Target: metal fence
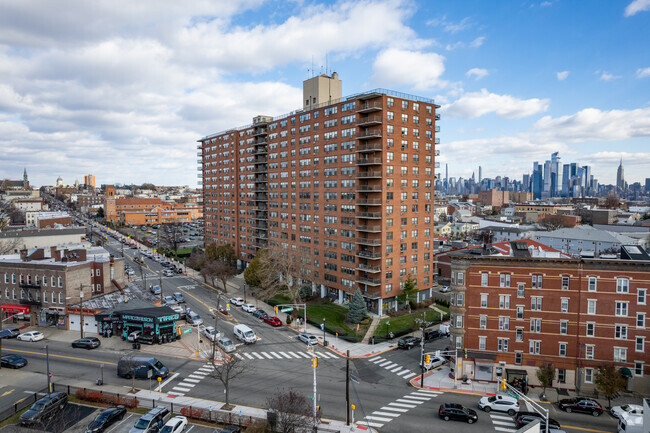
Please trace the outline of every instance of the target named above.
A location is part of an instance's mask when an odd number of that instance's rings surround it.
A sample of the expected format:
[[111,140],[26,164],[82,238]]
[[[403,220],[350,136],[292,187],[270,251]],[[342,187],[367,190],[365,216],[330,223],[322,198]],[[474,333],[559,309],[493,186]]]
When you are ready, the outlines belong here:
[[23,399],[15,403],[10,407],[0,412],[0,422],[3,421],[19,412],[27,407],[31,406],[37,400],[47,394],[47,387],[41,390],[29,395]]

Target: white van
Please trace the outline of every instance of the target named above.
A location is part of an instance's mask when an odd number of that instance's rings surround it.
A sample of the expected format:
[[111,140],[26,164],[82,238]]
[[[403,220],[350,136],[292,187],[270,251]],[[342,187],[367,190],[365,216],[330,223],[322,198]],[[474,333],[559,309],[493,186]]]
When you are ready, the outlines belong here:
[[247,344],[252,344],[256,342],[257,338],[255,334],[251,328],[244,324],[234,325],[234,329],[233,331],[237,339]]
[[618,429],[618,433],[643,433],[643,416],[635,414],[622,414],[619,418]]

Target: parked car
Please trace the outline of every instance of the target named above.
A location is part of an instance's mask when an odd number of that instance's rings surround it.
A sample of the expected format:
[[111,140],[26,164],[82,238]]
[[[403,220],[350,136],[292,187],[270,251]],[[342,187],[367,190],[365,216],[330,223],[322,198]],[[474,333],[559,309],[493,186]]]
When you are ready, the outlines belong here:
[[210,341],[215,341],[219,338],[220,338],[222,334],[221,332],[216,330],[213,326],[209,326],[202,329],[202,334],[207,337]]
[[170,307],[170,308],[177,313],[178,313],[180,318],[183,319],[186,317],[186,309],[181,306],[177,304],[173,304],[168,306]]
[[616,419],[620,418],[622,414],[637,415],[643,415],[643,406],[634,404],[624,404],[626,405],[616,406],[611,408],[611,413]]
[[5,355],[1,357],[1,368],[12,368],[16,369],[24,367],[28,363],[26,359],[20,356],[13,354],[8,354],[10,355]]
[[170,417],[170,411],[166,408],[162,406],[157,406],[142,416],[130,430],[129,433],[151,433],[158,432],[163,425]]
[[32,342],[39,341],[44,339],[44,335],[39,331],[31,331],[18,335],[16,338],[21,341],[28,341]]
[[442,293],[446,293],[450,292],[450,287],[448,286],[442,286],[441,288],[440,286],[439,292]]
[[0,332],[0,338],[5,339],[16,338],[19,334],[20,336],[20,330],[17,328],[5,328],[7,329],[2,329]]
[[316,336],[312,334],[306,333],[300,333],[298,337],[300,341],[301,341],[307,344],[307,345],[311,345],[318,344],[318,340]]
[[439,406],[439,417],[446,421],[453,420],[465,421],[471,424],[479,420],[476,411],[472,409],[467,408],[459,404],[449,403],[445,403]]
[[254,312],[256,309],[254,305],[250,303],[249,303],[241,305],[242,309],[242,310],[250,313]]
[[161,287],[158,285],[152,285],[150,288],[151,293],[152,293],[155,295],[159,295],[161,292]]
[[420,344],[420,338],[410,336],[402,338],[398,341],[397,347],[401,349],[405,349],[409,350],[419,344]]
[[68,401],[66,392],[53,392],[36,401],[30,408],[20,416],[20,424],[24,426],[28,426],[45,422],[64,409]]
[[217,341],[217,346],[223,350],[224,352],[228,353],[232,352],[236,350],[236,347],[232,341],[228,338],[224,337],[225,338],[219,338]]
[[593,399],[589,398],[577,397],[570,399],[564,399],[559,401],[558,405],[560,409],[570,413],[571,412],[579,412],[586,413],[590,414],[594,416],[598,416],[603,413],[603,409],[601,405]]
[[428,329],[424,330],[424,336],[425,342],[433,341],[446,336],[446,334],[438,329]]
[[126,413],[125,407],[121,405],[115,407],[104,410],[98,414],[92,422],[87,426],[86,433],[98,433],[103,432],[114,423],[123,419]]
[[264,318],[268,317],[268,315],[265,311],[261,310],[257,310],[253,311],[252,315],[255,317],[263,320]]
[[165,269],[163,272],[163,275],[167,277],[171,277],[175,276],[175,272],[173,270],[169,269]]
[[[430,355],[430,362],[428,365],[425,361],[425,368],[429,369],[433,369],[438,367],[446,363],[448,361],[444,358],[445,357],[432,355],[431,357]],[[420,364],[421,366],[421,362],[420,360]]]
[[184,296],[182,292],[174,292],[172,296],[173,296],[175,300],[179,303],[184,303],[185,301]]
[[241,433],[241,431],[240,427],[232,425],[229,425],[222,429],[216,429],[212,432],[214,433]]
[[75,340],[71,343],[73,348],[78,348],[93,349],[99,347],[101,343],[99,339],[95,337],[87,337],[89,338],[84,338]]
[[[515,415],[514,420],[520,428],[536,420],[540,420],[540,431],[544,433],[546,426],[546,420],[544,416],[536,412],[522,411]],[[549,417],[549,432],[558,433],[561,428],[559,422]]]
[[163,297],[163,304],[167,306],[171,306],[172,305],[177,304],[177,300],[172,296],[168,295]]
[[232,298],[230,299],[230,303],[236,306],[241,306],[245,303],[244,302],[243,298],[237,297],[236,298]]
[[180,433],[184,431],[188,424],[187,418],[183,416],[176,416],[167,421],[167,422],[160,431],[160,433]]
[[278,317],[274,316],[268,316],[264,318],[264,322],[274,327],[277,327],[282,326],[282,322],[281,321]]
[[141,336],[142,332],[141,330],[137,330],[132,332],[127,336],[127,341],[132,342],[136,342],[139,338]]
[[514,416],[519,410],[519,405],[518,400],[512,397],[500,395],[496,395],[498,396],[483,397],[480,399],[478,405],[480,409],[486,412],[490,412],[492,410],[496,411],[505,412],[509,414],[507,415]]

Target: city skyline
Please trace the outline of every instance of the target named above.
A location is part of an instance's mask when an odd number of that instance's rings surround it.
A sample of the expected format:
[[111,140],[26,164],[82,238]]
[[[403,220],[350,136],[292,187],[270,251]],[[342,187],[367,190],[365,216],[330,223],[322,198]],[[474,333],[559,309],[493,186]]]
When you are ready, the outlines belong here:
[[404,0],[283,2],[254,0],[243,2],[175,4],[96,2],[67,7],[66,20],[53,20],[61,5],[25,2],[0,4],[0,79],[0,178],[17,179],[25,166],[34,185],[52,185],[59,175],[70,185],[91,171],[97,175],[97,184],[130,183],[178,184],[196,187],[196,139],[206,132],[249,123],[254,115],[278,116],[301,107],[301,82],[320,73],[338,72],[344,82],[343,96],[380,88],[429,97],[441,106],[440,156],[437,161],[450,167],[455,177],[470,178],[481,164],[483,177],[506,176],[519,179],[531,170],[531,161],[542,161],[557,151],[565,160],[592,167],[592,174],[603,184],[616,184],[616,171],[622,157],[627,183],[644,182],[650,161],[647,145],[650,134],[650,53],[637,48],[648,44],[650,1],[594,2],[590,6],[560,1],[528,1],[493,5],[478,1],[451,4]]

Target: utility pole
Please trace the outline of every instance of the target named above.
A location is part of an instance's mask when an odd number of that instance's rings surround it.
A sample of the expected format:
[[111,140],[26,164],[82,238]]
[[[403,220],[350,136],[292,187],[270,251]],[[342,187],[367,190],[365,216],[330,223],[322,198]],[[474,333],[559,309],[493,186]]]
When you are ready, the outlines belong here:
[[313,371],[313,427],[314,431],[317,431],[317,381],[316,370],[318,362],[318,358],[316,355],[312,346],[307,350],[310,350],[314,356],[314,358],[311,358],[311,364]]
[[79,287],[80,293],[80,338],[84,338],[84,325],[83,306],[83,297],[84,295],[83,290],[83,286],[81,283]]
[[163,293],[162,286],[163,288],[162,279],[162,268],[159,272],[160,293],[160,299],[161,305],[162,307],[163,299]]
[[51,392],[50,374],[49,363],[49,352],[48,345],[45,345],[46,355],[46,362],[47,376],[48,396]]
[[424,328],[420,328],[422,329],[421,344],[421,379],[420,383],[422,388],[424,388],[424,373],[425,369],[424,354]]
[[346,355],[346,425],[350,425],[350,411],[351,407],[350,398],[349,388],[350,382],[350,352],[351,351],[347,350]]
[[[3,328],[3,322],[4,320],[2,316],[3,316],[2,311],[0,311],[0,334]],[[2,338],[0,338],[0,358],[2,355]],[[0,367],[1,369],[1,364]]]

